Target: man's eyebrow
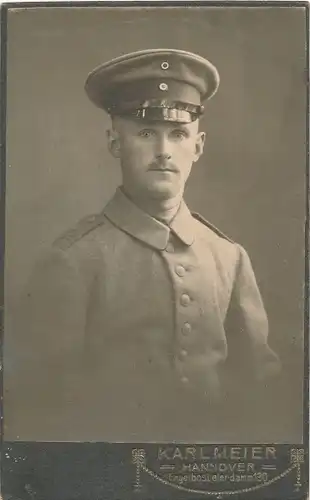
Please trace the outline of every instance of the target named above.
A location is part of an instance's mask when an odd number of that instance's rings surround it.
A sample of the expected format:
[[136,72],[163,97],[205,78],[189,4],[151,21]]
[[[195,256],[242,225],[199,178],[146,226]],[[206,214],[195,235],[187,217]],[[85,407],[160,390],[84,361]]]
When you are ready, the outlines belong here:
[[150,128],[154,127],[154,122],[152,121],[142,120],[144,121],[139,120],[138,122],[138,120],[134,122],[138,128],[142,128],[142,129],[146,128]]
[[173,131],[181,131],[189,135],[190,133],[189,129],[185,126],[182,124],[177,124],[170,129]]

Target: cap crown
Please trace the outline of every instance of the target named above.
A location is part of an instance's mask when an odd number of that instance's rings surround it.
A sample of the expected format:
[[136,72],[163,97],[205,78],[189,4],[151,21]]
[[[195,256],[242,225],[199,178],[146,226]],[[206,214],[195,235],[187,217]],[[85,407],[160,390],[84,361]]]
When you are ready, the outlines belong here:
[[159,110],[164,120],[164,114],[175,114],[175,111],[183,112],[196,117],[200,115],[202,110],[201,103],[215,94],[219,84],[219,76],[215,66],[207,60],[194,53],[173,49],[150,49],[126,54],[105,63],[96,68],[88,75],[85,85],[85,89],[90,100],[97,106],[104,109],[111,114],[127,114],[136,113],[138,117],[144,118],[149,110]]

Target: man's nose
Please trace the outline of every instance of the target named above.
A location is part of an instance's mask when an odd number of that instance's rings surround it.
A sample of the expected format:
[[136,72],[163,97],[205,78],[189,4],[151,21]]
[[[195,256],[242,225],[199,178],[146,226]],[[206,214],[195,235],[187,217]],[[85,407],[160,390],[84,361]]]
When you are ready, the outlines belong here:
[[163,159],[167,160],[171,159],[171,146],[169,140],[165,137],[163,136],[158,138],[156,148],[156,158],[159,159]]

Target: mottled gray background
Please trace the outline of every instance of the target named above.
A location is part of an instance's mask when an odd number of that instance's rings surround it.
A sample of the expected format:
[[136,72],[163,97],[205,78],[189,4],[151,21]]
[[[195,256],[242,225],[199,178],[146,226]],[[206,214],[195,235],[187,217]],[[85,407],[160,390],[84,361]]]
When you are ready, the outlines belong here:
[[289,438],[299,440],[301,435],[302,341],[303,318],[304,242],[306,149],[306,45],[305,8],[256,7],[226,8],[197,7],[193,8],[102,8],[42,8],[10,11],[8,23],[8,83],[6,219],[6,335],[10,335],[10,310],[40,252],[64,230],[86,215],[100,210],[112,194],[120,179],[119,167],[106,151],[105,131],[108,125],[108,117],[88,101],[83,89],[86,74],[103,61],[130,51],[148,48],[170,47],[197,52],[211,60],[218,68],[221,78],[220,90],[208,106],[202,125],[208,132],[205,155],[194,168],[186,193],[186,199],[191,209],[199,212],[244,246],[250,253],[269,316],[271,344],[281,356],[288,374],[287,397],[292,397],[292,427]]

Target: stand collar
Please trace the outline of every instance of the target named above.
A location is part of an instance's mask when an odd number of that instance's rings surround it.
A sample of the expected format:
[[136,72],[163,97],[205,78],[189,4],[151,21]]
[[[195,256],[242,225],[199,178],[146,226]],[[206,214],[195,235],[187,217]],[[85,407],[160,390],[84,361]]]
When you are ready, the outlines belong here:
[[189,210],[184,201],[182,201],[176,214],[168,226],[143,211],[130,200],[119,187],[115,193],[114,197],[109,201],[104,210],[104,213],[111,222],[125,232],[145,243],[159,250],[165,249],[167,245],[171,230],[185,245],[189,246],[194,242],[193,222],[193,218]]

